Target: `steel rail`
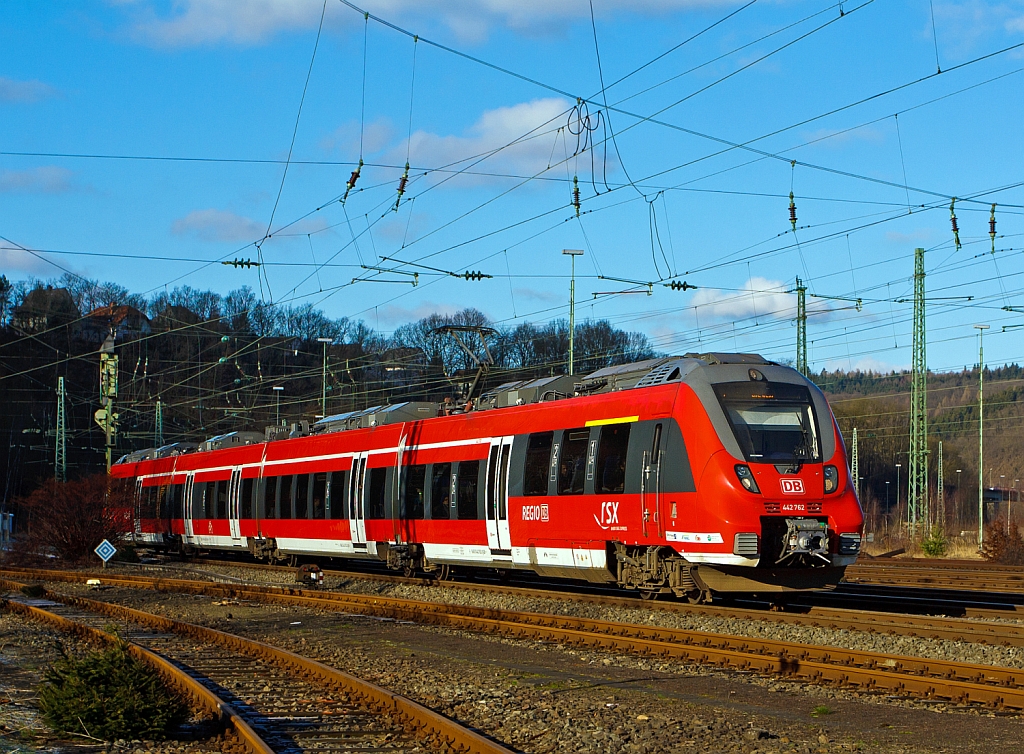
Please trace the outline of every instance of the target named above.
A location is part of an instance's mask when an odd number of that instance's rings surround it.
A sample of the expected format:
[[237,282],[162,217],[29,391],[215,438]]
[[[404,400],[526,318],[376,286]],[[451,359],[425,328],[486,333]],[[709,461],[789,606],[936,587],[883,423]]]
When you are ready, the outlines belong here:
[[[759,609],[666,602],[642,602],[638,598],[554,592],[540,589],[454,582],[442,582],[443,586],[470,591],[504,594],[533,598],[570,600],[578,603],[604,605],[632,609],[700,615],[710,617],[778,623],[788,625],[847,630],[996,645],[1024,647],[1024,624],[899,614],[838,608],[811,607],[805,612],[777,612]],[[60,571],[38,571],[30,569],[7,569],[7,573],[13,573],[34,578],[68,581],[79,581],[84,577]],[[436,581],[386,575],[370,574],[366,579],[388,583],[411,583],[419,585],[439,585]],[[1010,618],[1024,614],[1005,611],[967,609],[969,618]],[[90,576],[103,579],[107,584],[126,583],[119,580],[135,577],[95,573]],[[284,567],[268,566],[291,573],[294,569]],[[328,572],[336,575],[353,576],[348,572]],[[153,582],[160,579],[141,576]]]
[[848,568],[844,580],[849,583],[858,584],[890,585],[966,591],[981,591],[1001,593],[1024,594],[1024,570],[1017,568],[1004,570],[943,567],[936,569],[920,565],[905,566],[866,564],[858,564]]
[[259,587],[118,576],[107,581],[140,587],[198,594],[239,597],[260,601],[401,619],[520,638],[682,660],[686,662],[749,671],[796,680],[857,686],[873,691],[938,699],[949,702],[979,704],[1024,711],[1024,670],[893,655],[720,634],[641,626],[545,614],[516,612],[349,594],[329,594],[277,587]]
[[[10,599],[0,599],[0,608],[46,624],[91,643],[113,645],[121,641],[131,656],[151,668],[172,688],[191,703],[192,707],[212,716],[224,728],[234,735],[250,754],[274,754],[273,749],[253,730],[232,705],[223,700],[184,671],[153,652],[135,643],[121,639],[103,631],[72,620],[34,605]],[[7,586],[13,582],[4,582]]]
[[[484,754],[512,754],[509,749],[407,698],[352,675],[289,651],[261,642],[203,626],[176,620],[108,602],[44,590],[47,599],[188,637],[197,641],[226,647],[237,653],[274,662],[320,684],[349,694],[359,699],[365,707],[395,720],[405,727],[414,730],[420,738],[436,738],[453,751]],[[0,578],[0,586],[10,589],[20,589],[24,584]],[[266,754],[272,750],[268,748],[257,753]],[[68,619],[55,616],[64,622]]]

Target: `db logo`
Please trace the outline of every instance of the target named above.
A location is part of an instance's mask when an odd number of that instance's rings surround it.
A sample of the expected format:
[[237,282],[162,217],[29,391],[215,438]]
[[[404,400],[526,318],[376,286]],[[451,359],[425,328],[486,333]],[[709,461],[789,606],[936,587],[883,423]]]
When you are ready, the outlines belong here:
[[781,490],[782,494],[795,495],[801,495],[805,494],[804,485],[802,479],[790,479],[784,478],[780,480]]

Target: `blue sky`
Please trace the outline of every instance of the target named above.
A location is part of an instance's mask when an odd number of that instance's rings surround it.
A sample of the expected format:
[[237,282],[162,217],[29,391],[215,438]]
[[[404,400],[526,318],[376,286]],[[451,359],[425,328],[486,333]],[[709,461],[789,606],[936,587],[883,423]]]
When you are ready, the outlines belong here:
[[[746,350],[781,359],[793,357],[796,276],[815,294],[863,300],[861,312],[845,300],[809,298],[811,367],[893,368],[910,363],[913,248],[927,248],[929,365],[950,370],[977,362],[976,322],[990,322],[986,361],[1024,361],[1024,328],[1000,332],[1024,317],[1003,307],[1024,306],[1024,151],[1022,144],[1024,57],[1024,46],[1024,2],[732,2],[672,0],[595,1],[599,72],[589,2],[379,0],[357,4],[370,18],[337,1],[275,0],[121,0],[51,3],[5,0],[0,28],[0,235],[38,255],[2,243],[0,271],[13,279],[57,276],[65,269],[148,293],[182,284],[223,292],[248,284],[276,303],[315,303],[332,316],[358,318],[385,331],[426,314],[476,306],[497,322],[544,321],[567,313],[569,261],[560,250],[577,247],[577,313],[646,332],[660,351]],[[339,203],[361,145],[365,163],[356,191]],[[263,257],[265,274],[218,264],[225,259]],[[480,270],[493,278],[469,282],[411,264],[457,273]],[[581,136],[575,97],[585,99],[592,129]],[[395,210],[396,192],[407,156],[411,166],[408,190]],[[954,245],[948,206],[955,195],[962,247]],[[995,253],[989,235],[990,203],[997,203]],[[571,204],[573,176],[580,187],[580,218]],[[797,204],[797,231],[789,225],[789,191]],[[700,287],[680,292],[663,285],[674,279]],[[294,130],[293,160],[281,185]]]

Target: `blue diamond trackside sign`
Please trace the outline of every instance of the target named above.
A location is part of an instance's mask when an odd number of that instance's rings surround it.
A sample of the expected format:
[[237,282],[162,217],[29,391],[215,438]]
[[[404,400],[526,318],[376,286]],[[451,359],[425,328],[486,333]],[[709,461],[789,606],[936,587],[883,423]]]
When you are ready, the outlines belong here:
[[105,538],[97,547],[94,551],[103,561],[105,563],[109,561],[116,553],[117,551],[116,547],[107,540]]

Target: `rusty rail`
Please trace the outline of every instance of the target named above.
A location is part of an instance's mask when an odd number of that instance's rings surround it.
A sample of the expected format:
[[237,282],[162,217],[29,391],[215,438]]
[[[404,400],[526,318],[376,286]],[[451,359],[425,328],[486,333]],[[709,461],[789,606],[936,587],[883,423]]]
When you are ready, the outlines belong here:
[[[134,658],[155,670],[167,684],[190,702],[192,707],[210,715],[225,728],[232,732],[250,754],[274,754],[273,749],[245,722],[232,705],[222,700],[182,670],[158,655],[134,643],[125,641],[126,651]],[[90,627],[38,607],[17,601],[4,599],[0,601],[0,609],[4,609],[52,626],[63,632],[68,633],[88,642],[111,645],[118,642],[118,638],[101,630]],[[13,582],[2,581],[4,586],[21,587]]]
[[[600,649],[676,659],[695,664],[705,664],[812,682],[851,685],[880,692],[938,699],[956,703],[973,703],[1024,711],[1024,670],[849,650],[710,633],[658,628],[535,613],[524,613],[370,596],[316,592],[276,587],[259,587],[137,577],[107,577],[103,580],[113,584],[217,596],[231,596],[261,601],[411,620],[469,630],[495,633],[522,639],[550,641]],[[85,577],[77,574],[59,574],[63,580],[76,581]]]
[[[415,730],[421,738],[433,738],[455,751],[484,754],[511,754],[507,748],[405,697],[339,670],[281,648],[214,629],[168,618],[112,603],[45,590],[46,598],[59,602],[192,638],[197,641],[224,646],[238,653],[274,662],[322,684],[346,692],[359,699],[365,707],[396,720],[405,727]],[[24,585],[0,578],[0,586],[17,589]]]

